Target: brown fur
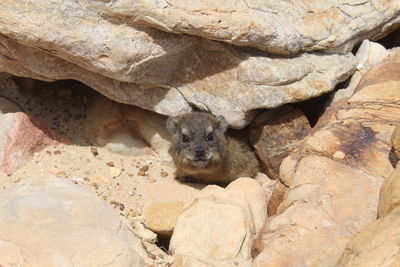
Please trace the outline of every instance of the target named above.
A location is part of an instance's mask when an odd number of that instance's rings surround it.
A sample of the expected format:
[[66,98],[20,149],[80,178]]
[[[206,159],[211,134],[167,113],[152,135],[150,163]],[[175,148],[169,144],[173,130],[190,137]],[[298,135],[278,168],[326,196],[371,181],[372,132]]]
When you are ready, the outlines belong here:
[[[204,183],[213,183],[226,184],[240,177],[254,177],[259,170],[259,163],[255,154],[249,145],[244,139],[225,132],[227,127],[226,121],[223,116],[215,117],[211,114],[200,112],[196,112],[186,114],[179,118],[173,117],[168,119],[167,123],[167,127],[171,134],[173,140],[170,151],[175,163],[177,169],[176,173],[177,179],[184,180],[189,179]],[[210,131],[213,138],[209,140]]]

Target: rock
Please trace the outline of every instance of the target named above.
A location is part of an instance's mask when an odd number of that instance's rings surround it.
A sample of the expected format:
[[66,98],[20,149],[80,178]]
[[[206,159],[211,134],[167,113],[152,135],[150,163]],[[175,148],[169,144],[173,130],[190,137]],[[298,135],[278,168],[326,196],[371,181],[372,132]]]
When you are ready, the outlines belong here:
[[277,209],[277,214],[266,223],[263,239],[264,249],[255,259],[254,266],[276,265],[305,266],[337,266],[337,262],[343,252],[348,241],[364,227],[375,220],[378,206],[379,191],[384,179],[389,177],[393,170],[389,157],[391,150],[390,139],[395,126],[400,120],[400,79],[398,74],[400,70],[400,53],[369,69],[360,82],[352,98],[340,100],[327,110],[313,130],[297,148],[281,163],[280,180],[284,190],[282,201]]
[[364,40],[357,51],[356,56],[358,62],[356,71],[351,78],[349,85],[345,88],[337,91],[332,95],[331,103],[334,103],[341,99],[345,97],[350,97],[354,92],[359,82],[365,73],[373,66],[379,63],[385,59],[390,53],[390,51],[386,50],[385,47],[378,43],[372,42],[368,40]]
[[140,241],[128,227],[125,221],[105,202],[92,193],[65,179],[53,178],[27,180],[18,183],[0,192],[0,265],[9,266],[71,266],[75,265],[86,266],[99,266],[103,265],[118,266],[145,266],[145,263],[150,263]]
[[58,144],[57,137],[38,120],[22,112],[12,113],[0,114],[0,170],[4,172],[8,175],[10,175],[14,172],[33,156],[34,153],[40,151],[50,145],[54,145]]
[[337,266],[358,266],[363,267],[386,266],[398,266],[400,259],[400,229],[398,226],[400,223],[400,209],[397,208],[381,219],[376,221],[362,229],[348,244]]
[[396,155],[397,159],[400,159],[400,123],[395,129],[392,135],[391,140],[392,145],[394,154]]
[[170,181],[151,183],[147,185],[144,191],[143,200],[144,204],[143,209],[143,216],[146,227],[160,235],[167,236],[171,236],[176,223],[176,221],[184,206],[192,202],[204,185],[196,184],[183,184],[175,180]]
[[135,129],[131,126],[124,123],[121,112],[120,104],[104,97],[100,96],[93,103],[88,110],[87,115],[87,125],[85,125],[85,129],[90,137],[94,139],[98,145],[106,147],[109,150],[115,153],[128,156],[137,156],[151,154],[151,150],[139,135],[135,133]]
[[[233,182],[225,189],[214,185],[210,185],[203,189],[193,201],[185,207],[179,216],[170,242],[170,252],[176,255],[184,255],[195,262],[203,262],[212,266],[230,266],[235,265],[244,266],[248,266],[251,261],[252,251],[255,245],[257,236],[260,233],[266,218],[265,194],[258,182],[253,179],[247,178],[239,178]],[[193,262],[192,266],[196,266]]]
[[17,3],[12,0],[2,1],[0,12],[0,42],[1,46],[0,71],[6,71],[14,75],[43,80],[75,79],[80,81],[112,99],[122,103],[133,105],[165,115],[173,116],[182,114],[192,110],[191,106],[211,112],[216,115],[224,115],[232,128],[244,128],[256,114],[257,109],[278,107],[288,103],[302,101],[333,90],[336,84],[348,78],[356,67],[355,57],[350,53],[341,55],[333,54],[303,54],[292,58],[270,56],[252,51],[246,51],[224,44],[195,37],[165,33],[149,28],[135,28],[98,14],[99,9],[82,2],[66,1],[23,0]]
[[381,218],[385,216],[400,205],[400,167],[397,167],[394,171],[390,176],[390,177],[385,180],[381,188],[380,192],[380,196],[378,210],[378,218]]
[[236,45],[254,47],[271,53],[282,54],[292,54],[303,51],[329,50],[344,53],[350,52],[354,45],[365,39],[377,39],[397,28],[400,23],[400,4],[397,0],[377,2],[366,0],[336,0],[327,2],[293,1],[231,1],[225,2],[193,1],[189,3],[177,1],[149,1],[143,0],[132,2],[127,0],[107,1],[97,1],[88,2],[88,5],[97,10],[110,19],[118,20],[122,23],[150,26],[167,32],[182,33],[228,42]]
[[278,179],[279,175],[279,167],[282,161],[289,153],[292,149],[294,145],[305,137],[311,129],[311,127],[305,115],[300,111],[301,110],[286,106],[285,107],[270,111],[263,112],[263,113],[256,117],[252,124],[252,129],[250,133],[250,140],[255,149],[258,156],[259,157],[268,176],[274,179]]
[[166,117],[140,108],[128,105],[121,105],[122,118],[126,121],[130,122],[137,130],[141,137],[145,140],[147,144],[150,144],[152,149],[156,152],[161,160],[165,162],[172,162],[172,158],[168,151],[171,143],[171,139],[169,134],[166,128]]

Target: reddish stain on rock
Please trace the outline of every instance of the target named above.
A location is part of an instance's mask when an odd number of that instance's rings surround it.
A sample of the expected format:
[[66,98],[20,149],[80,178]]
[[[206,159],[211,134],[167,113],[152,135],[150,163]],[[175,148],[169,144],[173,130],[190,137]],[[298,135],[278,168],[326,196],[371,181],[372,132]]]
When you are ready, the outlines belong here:
[[53,133],[42,123],[38,120],[22,112],[15,113],[10,113],[2,115],[0,119],[0,145],[0,169],[8,175],[10,175],[14,172],[33,156],[33,153],[38,152],[50,145],[55,145],[59,143],[54,133]]

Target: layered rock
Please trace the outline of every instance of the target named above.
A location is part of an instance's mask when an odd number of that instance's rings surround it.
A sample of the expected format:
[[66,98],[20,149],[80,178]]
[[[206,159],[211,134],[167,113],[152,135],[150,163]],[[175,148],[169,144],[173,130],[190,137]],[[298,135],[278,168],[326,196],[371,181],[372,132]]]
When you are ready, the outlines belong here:
[[273,53],[286,54],[292,54],[302,51],[329,50],[345,53],[349,52],[356,43],[364,39],[376,39],[400,25],[400,4],[397,0],[385,1],[355,0],[337,0],[325,2],[315,1],[258,1],[254,0],[240,1],[193,1],[189,4],[178,1],[158,1],[154,2],[143,0],[134,2],[127,0],[118,0],[116,1],[98,1],[89,3],[100,12],[112,19],[127,23],[150,26],[164,31],[189,34],[231,43],[236,45],[253,47]]
[[261,233],[266,219],[266,203],[265,194],[258,182],[250,178],[239,178],[233,182],[225,189],[212,185],[205,187],[192,202],[185,207],[179,216],[170,243],[170,251],[175,254],[176,262],[174,266],[233,266],[237,265],[242,266],[246,266],[250,264],[253,250],[255,247],[255,242]]
[[185,35],[175,35],[148,28],[140,28],[116,21],[97,13],[102,9],[85,3],[58,1],[19,1],[7,0],[0,3],[0,39],[1,47],[0,70],[21,76],[44,80],[73,79],[81,81],[110,98],[120,102],[134,105],[166,115],[176,115],[191,111],[191,106],[210,111],[217,115],[225,115],[230,125],[235,128],[244,127],[255,114],[252,110],[263,108],[274,108],[287,103],[300,101],[320,95],[333,89],[336,84],[346,79],[354,70],[356,63],[352,54],[341,55],[305,54],[290,58],[282,57],[271,57],[251,51],[245,51],[219,43]]
[[92,193],[65,179],[55,178],[44,178],[22,181],[8,188],[0,193],[0,265],[9,266],[72,266],[76,265],[83,266],[99,266],[103,265],[116,266],[143,266],[151,262],[143,248],[140,240],[128,227],[125,221],[105,202]]
[[351,237],[365,226],[375,220],[378,206],[379,191],[384,179],[389,177],[393,169],[390,157],[392,147],[390,141],[393,130],[400,119],[400,54],[396,54],[371,69],[361,80],[353,96],[338,102],[329,109],[320,120],[314,130],[290,156],[283,161],[280,171],[280,182],[284,197],[277,210],[278,214],[267,223],[263,239],[265,249],[255,260],[255,266],[278,266],[282,265],[301,266],[306,265],[335,266]]

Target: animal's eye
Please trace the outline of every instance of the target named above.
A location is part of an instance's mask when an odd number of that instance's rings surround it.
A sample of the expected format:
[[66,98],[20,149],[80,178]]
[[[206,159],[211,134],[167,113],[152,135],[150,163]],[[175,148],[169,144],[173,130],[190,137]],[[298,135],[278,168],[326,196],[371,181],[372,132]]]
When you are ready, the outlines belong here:
[[184,143],[188,143],[190,141],[188,136],[184,134],[182,134],[182,142]]
[[214,140],[214,136],[212,132],[211,132],[207,135],[206,140],[207,141],[213,141]]

